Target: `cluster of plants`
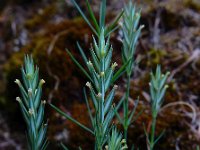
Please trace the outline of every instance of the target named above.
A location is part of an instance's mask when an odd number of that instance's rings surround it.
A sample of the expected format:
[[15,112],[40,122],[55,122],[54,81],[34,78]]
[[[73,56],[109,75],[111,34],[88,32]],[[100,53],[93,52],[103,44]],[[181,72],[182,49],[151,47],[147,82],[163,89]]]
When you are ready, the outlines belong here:
[[[71,116],[64,112],[53,104],[49,104],[53,109],[66,118],[82,128],[94,136],[95,141],[94,150],[117,150],[134,149],[134,145],[127,145],[129,127],[137,118],[142,113],[142,109],[139,113],[135,114],[139,99],[136,100],[134,108],[131,111],[129,106],[130,90],[130,81],[134,71],[135,63],[135,51],[141,31],[144,26],[139,25],[140,19],[140,14],[141,10],[134,5],[131,0],[124,6],[124,8],[112,22],[106,23],[106,0],[102,0],[100,5],[99,20],[97,20],[95,15],[88,0],[86,2],[89,13],[89,18],[85,15],[75,0],[71,0],[74,5],[94,33],[90,50],[90,57],[87,57],[84,51],[77,41],[77,46],[79,51],[85,64],[85,66],[79,63],[69,50],[66,51],[72,60],[87,78],[86,87],[83,87],[83,92],[92,128],[86,126],[76,120]],[[39,69],[35,65],[32,57],[27,55],[24,60],[24,65],[21,70],[22,76],[22,83],[20,80],[16,79],[15,83],[18,85],[21,93],[21,98],[17,97],[16,99],[19,103],[21,110],[27,126],[27,136],[29,149],[34,150],[45,150],[48,146],[48,141],[46,137],[47,125],[44,120],[44,110],[46,102],[45,100],[41,100],[42,90],[42,86],[45,82],[43,79],[39,80]],[[155,135],[156,127],[156,121],[158,114],[163,102],[165,93],[168,86],[166,82],[169,73],[162,74],[160,65],[158,65],[155,72],[151,72],[150,75],[149,89],[151,98],[151,114],[152,118],[151,125],[151,130],[147,131],[144,125],[144,134],[146,135],[147,143],[147,149],[151,150],[155,149],[155,146],[164,133],[164,131],[159,135]],[[113,48],[110,42],[110,36],[117,29],[121,30],[123,34],[122,41],[122,52],[121,54],[123,65],[117,70],[118,63],[112,61]],[[126,84],[126,91],[119,101],[115,105],[114,100],[116,91],[118,86],[114,83],[121,77],[125,78]],[[123,128],[123,132],[118,129],[116,124],[120,124]],[[61,143],[61,147],[66,150],[69,148]],[[121,19],[122,23],[118,24]],[[122,109],[122,113],[118,112]],[[115,123],[112,122],[116,119]]]

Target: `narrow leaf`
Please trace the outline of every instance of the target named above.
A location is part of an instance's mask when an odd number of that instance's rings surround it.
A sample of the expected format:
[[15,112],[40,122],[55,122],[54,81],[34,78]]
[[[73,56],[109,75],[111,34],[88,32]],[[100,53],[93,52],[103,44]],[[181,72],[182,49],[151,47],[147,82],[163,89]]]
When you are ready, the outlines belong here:
[[106,8],[106,0],[102,0],[100,10],[100,18],[99,16],[100,21],[99,19],[100,25],[100,29],[103,28],[104,28],[105,24]]
[[90,106],[89,107],[89,102],[87,98],[86,91],[85,87],[83,90],[84,96],[86,103],[89,115],[92,125],[93,125],[93,118]]
[[92,81],[91,77],[89,75],[85,70],[80,64],[74,57],[69,50],[66,49],[67,52],[70,57],[73,61],[85,75],[90,81]]
[[51,107],[56,110],[56,111],[67,119],[71,121],[77,125],[84,129],[92,134],[94,134],[94,132],[90,129],[79,122],[68,115],[52,104],[50,104]]
[[116,28],[117,25],[119,20],[120,20],[124,12],[125,11],[121,11],[120,13],[113,21],[106,29],[105,34],[106,38],[109,34],[110,32],[111,31]]
[[83,50],[78,42],[77,41],[77,46],[80,52],[83,59],[85,63],[86,65],[88,61],[88,60]]
[[126,70],[127,65],[128,65],[131,60],[130,58],[119,70],[115,73],[112,79],[112,83],[114,83]]
[[165,132],[165,130],[163,131],[162,132],[157,138],[154,142],[154,144],[156,144],[164,134]]
[[115,89],[113,88],[107,97],[105,103],[104,114],[106,114],[111,107],[113,99],[114,99]]
[[85,21],[96,35],[98,36],[98,34],[94,28],[91,24],[90,22],[83,12],[79,6],[76,2],[75,0],[71,0],[71,1],[77,9]]
[[91,18],[95,26],[97,32],[99,35],[100,29],[96,19],[91,7],[88,1],[89,0],[86,0],[87,7]]
[[135,114],[136,109],[138,105],[139,99],[139,97],[136,101],[136,106],[135,104],[134,108],[131,113],[128,120],[128,124],[130,124],[134,114]]
[[34,107],[37,109],[38,108],[40,103],[41,103],[42,89],[43,88],[39,87],[38,88],[36,92],[36,94],[34,98]]
[[116,110],[115,108],[115,113],[117,117],[117,118],[121,125],[122,124],[123,126],[123,122],[124,122],[117,111]]
[[61,148],[62,146],[63,150],[69,150],[62,142],[61,144]]

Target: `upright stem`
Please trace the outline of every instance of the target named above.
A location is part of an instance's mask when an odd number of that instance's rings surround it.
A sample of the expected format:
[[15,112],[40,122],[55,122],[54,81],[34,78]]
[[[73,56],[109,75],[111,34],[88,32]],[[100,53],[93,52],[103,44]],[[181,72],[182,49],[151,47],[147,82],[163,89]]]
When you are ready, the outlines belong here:
[[130,90],[130,75],[127,74],[127,81],[126,85],[127,83],[126,92],[126,96],[124,102],[124,137],[127,141],[128,128],[129,124],[128,126],[128,109],[129,105],[128,102]]
[[[96,132],[98,132],[96,136],[96,141],[98,141],[97,144],[97,150],[102,150],[103,148],[104,134],[103,136],[104,130],[103,125],[105,121],[105,116],[106,118],[104,111],[105,113],[105,108],[104,104],[106,96],[106,94],[107,90],[105,86],[106,84],[105,75],[106,71],[105,66],[105,57],[106,57],[104,54],[102,57],[101,55],[99,66],[100,66],[100,70],[99,74],[100,74],[99,82],[101,86],[100,87],[99,91],[98,91],[100,95],[100,98],[98,102],[98,109],[96,113],[97,122],[98,128]],[[101,46],[100,50],[102,50],[102,46],[104,48],[105,45],[101,45],[101,40],[105,40],[100,38],[99,41],[99,45]]]
[[102,146],[100,145],[98,145],[98,150],[102,150]]
[[156,122],[156,117],[153,117],[152,119],[151,132],[150,146],[150,150],[153,150],[154,148],[154,142],[155,136]]

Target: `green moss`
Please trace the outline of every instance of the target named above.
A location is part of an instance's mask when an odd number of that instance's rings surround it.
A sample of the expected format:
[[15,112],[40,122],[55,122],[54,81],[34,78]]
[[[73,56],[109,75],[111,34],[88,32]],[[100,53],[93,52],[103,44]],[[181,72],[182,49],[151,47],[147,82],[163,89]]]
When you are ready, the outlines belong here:
[[55,4],[52,4],[48,6],[43,9],[42,9],[38,12],[32,17],[30,19],[26,20],[25,26],[29,29],[38,29],[38,27],[43,26],[46,24],[47,24],[48,21],[51,20],[51,19],[55,14],[57,10],[56,9]]

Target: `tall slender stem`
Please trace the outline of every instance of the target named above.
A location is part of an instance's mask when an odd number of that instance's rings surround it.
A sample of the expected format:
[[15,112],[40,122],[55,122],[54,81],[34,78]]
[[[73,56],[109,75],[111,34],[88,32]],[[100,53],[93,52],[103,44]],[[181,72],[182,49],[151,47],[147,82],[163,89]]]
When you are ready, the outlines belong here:
[[143,27],[144,26],[139,26],[140,15],[140,11],[138,11],[132,1],[130,0],[126,5],[125,3],[124,9],[125,11],[123,17],[123,23],[122,27],[123,37],[123,44],[122,59],[124,63],[130,61],[130,62],[126,69],[126,75],[127,83],[125,99],[123,104],[124,112],[123,120],[124,134],[124,138],[127,140],[128,129],[131,122],[132,117],[133,119],[133,113],[130,117],[129,114],[129,105],[128,101],[130,92],[130,78],[132,73],[133,75],[133,70],[135,59],[134,61],[135,51],[138,39],[140,35],[141,30]]
[[127,74],[127,81],[126,85],[127,83],[126,92],[126,96],[124,102],[124,137],[127,141],[128,128],[129,124],[128,126],[128,113],[129,103],[128,102],[130,90],[130,75]]
[[151,133],[150,146],[150,150],[153,150],[154,148],[155,132],[156,126],[156,117],[153,117],[152,120],[151,129]]

